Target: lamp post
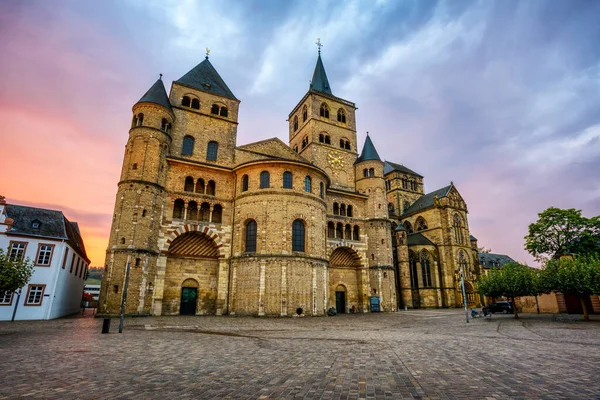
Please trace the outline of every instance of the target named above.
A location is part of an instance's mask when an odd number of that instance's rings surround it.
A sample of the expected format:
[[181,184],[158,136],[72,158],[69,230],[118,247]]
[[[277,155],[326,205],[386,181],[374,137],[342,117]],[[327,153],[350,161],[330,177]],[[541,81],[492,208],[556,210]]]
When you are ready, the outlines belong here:
[[125,312],[126,306],[127,293],[128,289],[129,279],[131,263],[131,257],[132,256],[128,255],[126,267],[126,274],[122,300],[121,307],[120,319],[119,328],[119,333],[122,333],[123,329]]
[[469,318],[467,304],[466,294],[464,280],[464,275],[463,266],[461,263],[460,270],[461,280],[461,284],[463,299],[465,314],[466,319],[466,323],[469,323]]

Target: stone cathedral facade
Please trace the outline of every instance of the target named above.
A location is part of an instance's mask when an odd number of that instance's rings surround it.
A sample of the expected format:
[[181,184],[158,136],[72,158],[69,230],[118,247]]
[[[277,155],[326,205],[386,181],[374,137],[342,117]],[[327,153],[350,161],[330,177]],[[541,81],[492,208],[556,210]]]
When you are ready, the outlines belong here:
[[369,312],[377,303],[380,311],[396,311],[399,307],[418,308],[455,307],[462,305],[461,273],[465,276],[467,299],[472,306],[481,303],[473,283],[479,273],[476,239],[469,235],[466,203],[453,184],[425,195],[422,176],[402,165],[381,160],[369,135],[359,152],[356,132],[355,103],[334,96],[319,53],[310,87],[289,114],[289,144],[275,138],[239,146],[236,140],[239,101],[207,58],[172,84],[168,95],[160,78],[133,107],[133,118],[123,160],[102,283],[99,314],[119,314],[128,263],[131,269],[127,292],[126,314],[153,315],[293,315],[301,308],[304,315],[325,315],[331,307],[340,312]]

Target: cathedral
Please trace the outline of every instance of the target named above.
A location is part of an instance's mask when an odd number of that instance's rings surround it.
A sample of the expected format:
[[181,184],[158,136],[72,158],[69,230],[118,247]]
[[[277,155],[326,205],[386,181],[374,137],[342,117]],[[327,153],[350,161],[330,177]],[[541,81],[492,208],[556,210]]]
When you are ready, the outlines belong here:
[[480,272],[476,239],[469,234],[466,203],[453,184],[425,194],[423,176],[401,164],[381,160],[370,135],[359,149],[356,132],[356,103],[334,96],[319,52],[309,89],[290,112],[288,145],[277,138],[241,145],[236,142],[239,101],[207,58],[172,84],[168,95],[161,76],[134,106],[117,194],[101,289],[99,315],[118,315],[125,292],[127,315],[222,315],[289,316],[297,314],[317,316],[332,313],[391,311],[407,308],[462,307],[463,301],[462,278],[467,300],[472,307],[481,304],[481,298],[475,294],[474,283]]

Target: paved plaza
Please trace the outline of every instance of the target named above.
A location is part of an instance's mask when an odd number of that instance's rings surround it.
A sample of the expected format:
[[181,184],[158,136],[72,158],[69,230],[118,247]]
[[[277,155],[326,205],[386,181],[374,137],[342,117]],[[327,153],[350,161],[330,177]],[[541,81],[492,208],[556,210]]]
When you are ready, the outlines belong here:
[[390,398],[443,399],[566,398],[589,399],[600,398],[600,317],[585,324],[574,316],[524,315],[519,321],[503,315],[494,315],[491,320],[476,319],[466,324],[461,310],[420,310],[385,314],[346,315],[314,318],[167,317],[127,319],[124,332],[118,335],[118,320],[113,320],[110,334],[100,335],[102,319],[72,318],[49,321],[0,322],[0,368],[2,376],[0,399],[25,398],[89,399],[260,398]]

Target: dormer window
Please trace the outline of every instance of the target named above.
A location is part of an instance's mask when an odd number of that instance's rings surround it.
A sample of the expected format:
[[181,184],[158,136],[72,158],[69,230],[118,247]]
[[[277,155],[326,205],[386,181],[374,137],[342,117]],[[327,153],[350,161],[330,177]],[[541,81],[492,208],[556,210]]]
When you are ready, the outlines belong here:
[[37,220],[33,220],[31,224],[31,228],[34,229],[40,229],[41,225],[41,221],[40,221],[36,219]]

